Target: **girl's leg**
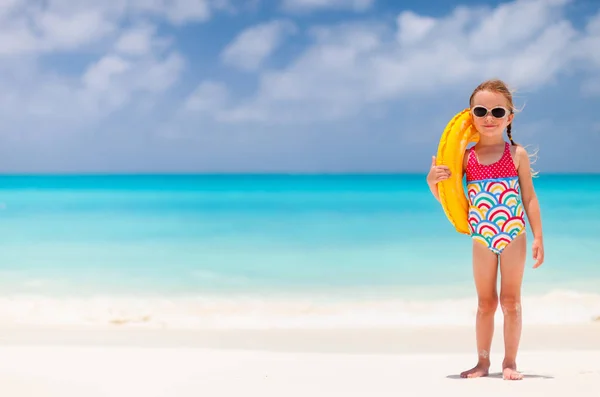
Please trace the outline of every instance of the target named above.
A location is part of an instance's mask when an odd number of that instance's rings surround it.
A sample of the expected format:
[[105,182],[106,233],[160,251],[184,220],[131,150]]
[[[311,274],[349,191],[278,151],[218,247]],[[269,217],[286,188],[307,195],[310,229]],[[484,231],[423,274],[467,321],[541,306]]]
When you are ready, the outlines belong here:
[[476,366],[468,370],[461,373],[461,377],[468,378],[473,378],[488,375],[490,364],[490,351],[494,330],[494,317],[498,302],[497,286],[498,256],[482,244],[473,240],[473,272],[478,298],[478,308],[476,320],[476,334],[478,357],[478,361]]
[[516,358],[521,335],[522,322],[521,301],[521,288],[524,270],[526,255],[526,235],[523,233],[510,243],[504,250],[500,256],[501,287],[500,298],[500,302],[504,316],[504,332],[505,356],[502,367],[504,379],[515,380],[523,379],[523,375],[516,371]]

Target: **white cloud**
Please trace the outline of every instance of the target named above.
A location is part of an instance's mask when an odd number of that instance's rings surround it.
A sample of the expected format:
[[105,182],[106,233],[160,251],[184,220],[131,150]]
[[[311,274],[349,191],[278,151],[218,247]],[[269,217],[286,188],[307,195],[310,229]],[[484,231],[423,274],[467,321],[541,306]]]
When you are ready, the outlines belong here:
[[213,9],[231,9],[229,3],[224,0],[105,0],[101,1],[89,0],[49,0],[42,2],[22,2],[11,0],[3,2],[0,6],[0,56],[27,53],[44,53],[60,50],[76,50],[118,33],[120,25],[129,17],[139,18],[150,17],[158,17],[166,20],[173,24],[180,25],[191,22],[203,22],[209,20]]
[[175,52],[170,52],[164,55],[153,54],[148,56],[126,58],[114,53],[107,54],[88,66],[81,76],[62,76],[36,69],[29,77],[29,81],[19,80],[13,81],[12,75],[5,76],[0,80],[5,88],[0,94],[0,101],[3,105],[0,110],[0,116],[4,121],[3,133],[10,135],[15,133],[12,127],[18,126],[19,130],[32,134],[40,134],[51,131],[55,133],[67,133],[78,130],[83,126],[91,126],[115,112],[130,106],[134,107],[155,96],[159,96],[174,85],[179,80],[184,64],[183,59]]
[[[108,54],[94,64],[90,65],[83,75],[80,82],[70,81],[67,86],[72,97],[65,99],[83,114],[90,118],[102,117],[117,109],[132,103],[135,98],[141,99],[143,96],[162,93],[171,87],[178,81],[184,66],[184,59],[177,52],[171,52],[158,58],[155,54],[134,58],[124,58],[115,54]],[[61,113],[57,108],[56,112]]]
[[226,112],[224,117],[233,121],[243,121],[247,120],[262,121],[270,120],[293,121],[299,119],[330,119],[340,117],[347,111],[358,110],[360,91],[365,91],[364,73],[361,69],[363,60],[375,49],[379,48],[379,37],[370,29],[352,30],[341,34],[333,33],[328,30],[315,31],[315,36],[319,36],[321,40],[333,43],[315,46],[308,50],[287,69],[283,71],[274,71],[265,73],[261,76],[258,95],[248,103]]
[[282,7],[285,10],[293,12],[304,12],[316,10],[334,9],[335,10],[352,10],[358,12],[362,12],[370,8],[374,4],[375,0],[283,0]]
[[590,19],[586,27],[586,34],[581,40],[581,44],[576,51],[577,59],[583,63],[584,68],[586,64],[589,75],[585,80],[582,86],[582,90],[584,94],[593,96],[600,95],[600,51],[597,49],[600,49],[600,11],[594,17]]
[[166,1],[161,4],[164,8],[160,10],[166,12],[168,19],[175,24],[182,24],[189,21],[207,21],[210,17],[210,7],[207,0],[177,0],[173,1]]
[[67,14],[59,14],[52,11],[45,11],[38,8],[27,8],[16,14],[14,9],[0,18],[0,56],[27,53],[51,52],[57,50],[72,50],[101,38],[114,31],[116,27],[113,21],[104,18],[102,14],[94,10],[77,11]]
[[[4,89],[0,93],[0,116],[3,120],[2,135],[15,137],[15,131],[24,131],[31,136],[49,131],[66,133],[78,130],[92,130],[121,111],[128,116],[143,108],[151,112],[151,104],[163,100],[164,93],[178,83],[186,63],[182,55],[173,49],[173,39],[158,34],[157,24],[170,24],[181,25],[192,22],[206,22],[215,11],[234,11],[234,6],[227,0],[54,0],[27,2],[9,0],[0,3],[0,83]],[[64,69],[46,61],[46,55],[56,55],[60,57],[79,56],[73,66]]]
[[400,14],[397,19],[398,28],[397,37],[398,41],[402,44],[410,44],[421,40],[426,34],[432,30],[436,22],[436,18],[420,16],[410,11],[407,11]]
[[265,71],[260,75],[258,89],[254,95],[239,102],[236,106],[220,110],[218,116],[231,122],[264,121],[294,122],[341,119],[355,114],[369,105],[411,96],[437,92],[442,95],[445,90],[470,84],[474,86],[483,79],[499,77],[518,89],[534,90],[557,79],[560,75],[595,60],[597,55],[588,54],[597,42],[593,33],[597,30],[596,21],[592,22],[586,31],[577,31],[564,15],[566,0],[519,0],[492,8],[472,8],[458,7],[448,16],[436,18],[405,12],[398,17],[396,26],[359,23],[320,28],[313,31],[314,42],[294,61],[283,69]]
[[150,58],[139,63],[140,69],[136,75],[132,76],[133,88],[137,90],[153,93],[159,93],[167,90],[173,86],[178,81],[185,64],[184,57],[175,51],[170,53],[165,57],[161,59]]
[[77,48],[85,43],[91,42],[115,30],[116,27],[113,21],[107,20],[98,10],[84,10],[71,15],[48,12],[40,12],[35,14],[34,21],[37,30],[43,38],[41,42],[41,49],[47,51],[51,51],[57,48],[67,50]]
[[[3,120],[3,134],[13,136],[16,129],[32,134],[50,130],[66,132],[94,124],[127,107],[134,108],[142,106],[158,98],[177,83],[185,66],[183,56],[171,49],[172,41],[167,38],[158,36],[154,24],[139,23],[124,30],[122,18],[132,11],[121,2],[111,1],[100,3],[64,0],[51,0],[43,4],[4,3],[5,7],[0,9],[0,38],[0,57],[3,65],[0,79],[3,89],[0,93],[0,116]],[[79,73],[70,67],[64,74],[45,67],[43,55],[56,52],[75,53],[86,48],[85,59],[90,59]],[[169,18],[165,4],[151,0],[136,0],[130,6],[138,12],[158,12],[160,6],[165,13],[162,18]],[[193,7],[192,3],[178,2],[179,7]]]
[[188,97],[184,104],[184,108],[186,111],[199,112],[213,112],[222,109],[227,103],[229,93],[225,85],[222,83],[210,81],[204,81]]
[[109,89],[111,80],[113,76],[121,75],[126,72],[131,68],[131,63],[117,56],[111,55],[106,56],[96,63],[89,67],[82,77],[83,85],[87,88],[94,91],[105,91]]
[[[227,8],[228,2],[221,0],[131,0],[127,1],[117,0],[106,0],[103,2],[96,2],[93,0],[85,0],[114,14],[120,15],[151,16],[165,17],[170,22],[174,24],[179,25],[191,22],[203,22],[209,20],[212,14],[212,10]],[[62,0],[72,2],[77,0]]]
[[276,20],[269,22],[251,27],[241,32],[221,53],[221,58],[224,63],[248,71],[252,71],[258,69],[266,58],[270,56],[283,42],[287,36],[296,33],[297,29],[293,23],[287,20]]
[[151,25],[142,25],[128,30],[122,33],[115,44],[115,50],[120,53],[134,55],[141,55],[149,53],[152,49],[153,43],[153,37],[155,33],[155,27]]

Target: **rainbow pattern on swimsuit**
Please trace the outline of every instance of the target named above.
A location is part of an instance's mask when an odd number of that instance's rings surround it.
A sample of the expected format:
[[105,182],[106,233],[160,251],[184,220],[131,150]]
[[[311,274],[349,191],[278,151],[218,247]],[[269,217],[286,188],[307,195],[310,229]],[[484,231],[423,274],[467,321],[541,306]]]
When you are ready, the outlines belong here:
[[510,154],[510,147],[507,142],[502,158],[498,162],[488,165],[480,164],[472,148],[469,152],[467,171],[467,193],[470,204],[468,218],[472,238],[483,244],[496,254],[500,254],[508,244],[525,230],[524,211],[521,198],[519,181],[517,172]]

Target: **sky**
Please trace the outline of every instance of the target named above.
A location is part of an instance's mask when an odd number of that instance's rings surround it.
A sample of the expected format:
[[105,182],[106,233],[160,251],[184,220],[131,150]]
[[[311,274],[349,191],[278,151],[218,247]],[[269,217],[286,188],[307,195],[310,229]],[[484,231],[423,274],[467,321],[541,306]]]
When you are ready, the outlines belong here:
[[515,104],[520,110],[513,123],[513,139],[538,155],[534,168],[540,172],[600,172],[598,153],[600,141],[600,1],[592,0],[449,1],[329,0],[1,0],[0,9],[0,173],[76,173],[265,172],[290,173],[385,172],[427,172],[446,123],[467,105],[472,91],[483,79],[502,78],[515,92]]

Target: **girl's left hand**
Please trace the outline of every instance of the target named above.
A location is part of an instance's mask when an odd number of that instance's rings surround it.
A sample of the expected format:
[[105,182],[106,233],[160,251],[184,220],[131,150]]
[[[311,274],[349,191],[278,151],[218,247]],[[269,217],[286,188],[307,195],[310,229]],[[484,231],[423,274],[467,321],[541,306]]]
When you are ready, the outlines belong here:
[[533,266],[534,269],[537,268],[542,265],[542,264],[544,260],[544,253],[543,240],[540,238],[535,238],[533,243],[532,246],[533,258],[535,262]]

